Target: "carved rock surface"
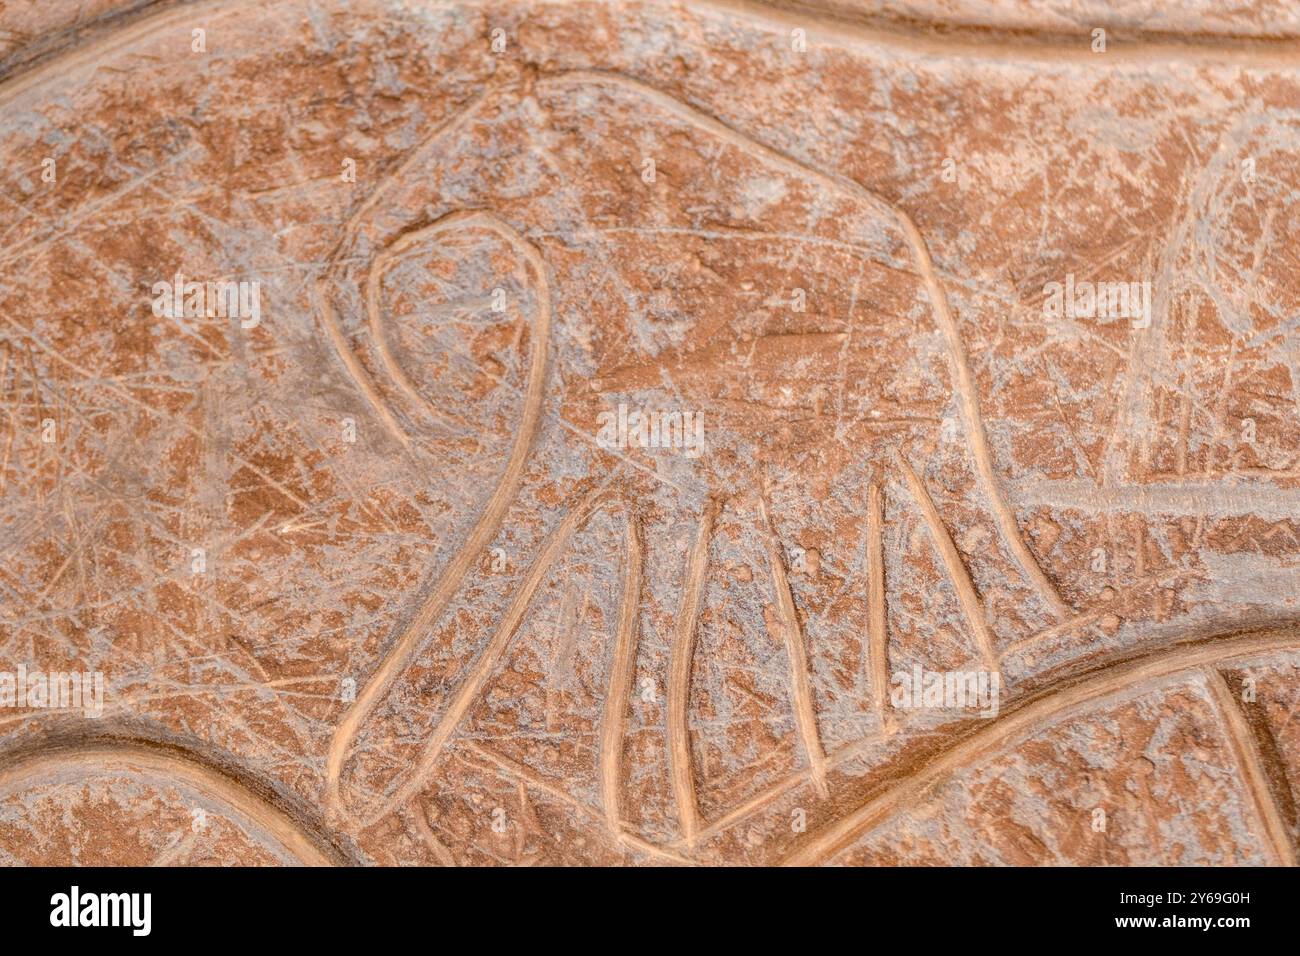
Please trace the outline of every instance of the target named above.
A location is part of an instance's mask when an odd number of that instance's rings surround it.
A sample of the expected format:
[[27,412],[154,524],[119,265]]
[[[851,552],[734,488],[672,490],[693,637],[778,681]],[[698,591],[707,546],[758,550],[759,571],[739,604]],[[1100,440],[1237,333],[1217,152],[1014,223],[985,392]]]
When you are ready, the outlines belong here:
[[[711,864],[1293,864],[1300,838],[1300,415],[1300,23],[1288,4],[1145,3],[826,0],[822,3],[314,0],[132,3],[0,4],[0,860],[10,863]],[[59,675],[75,672],[103,694],[59,699]]]

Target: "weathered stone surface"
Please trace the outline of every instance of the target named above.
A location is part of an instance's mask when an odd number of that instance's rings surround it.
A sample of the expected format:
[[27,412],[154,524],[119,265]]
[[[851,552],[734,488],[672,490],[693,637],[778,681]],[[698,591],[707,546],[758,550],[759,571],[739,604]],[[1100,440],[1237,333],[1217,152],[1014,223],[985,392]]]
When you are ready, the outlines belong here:
[[[102,672],[103,715],[43,704],[0,713],[0,850],[9,862],[712,863],[1293,863],[1297,845],[1300,441],[1295,240],[1300,233],[1300,25],[1285,4],[1126,5],[915,0],[905,4],[299,2],[11,5],[0,9],[0,404],[0,673]],[[997,676],[996,706],[907,706],[891,692],[916,672]],[[166,315],[176,278],[250,283],[230,315]],[[687,413],[665,448],[621,442],[626,413]],[[1118,286],[1100,316],[1082,297],[1086,282]],[[1053,311],[1053,282],[1079,295]]]

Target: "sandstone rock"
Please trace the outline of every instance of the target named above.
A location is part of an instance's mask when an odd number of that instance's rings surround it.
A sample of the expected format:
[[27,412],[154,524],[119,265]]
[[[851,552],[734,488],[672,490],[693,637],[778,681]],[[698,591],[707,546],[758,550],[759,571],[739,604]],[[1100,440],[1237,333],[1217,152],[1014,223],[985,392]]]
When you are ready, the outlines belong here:
[[1295,262],[1300,23],[1281,5],[1040,3],[838,0],[787,6],[742,2],[134,2],[12,4],[0,11],[0,152],[7,217],[0,231],[0,675],[102,674],[102,708],[0,696],[0,852],[6,862],[487,864],[832,863],[1104,864],[1294,863],[1297,843],[1300,441]]

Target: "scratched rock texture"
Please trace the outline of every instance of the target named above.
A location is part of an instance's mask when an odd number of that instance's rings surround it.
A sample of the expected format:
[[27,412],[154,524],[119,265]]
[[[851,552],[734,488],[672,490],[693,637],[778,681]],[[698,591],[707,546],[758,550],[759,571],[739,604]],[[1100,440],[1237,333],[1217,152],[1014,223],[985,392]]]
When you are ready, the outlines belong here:
[[[0,711],[0,858],[8,863],[717,864],[1292,864],[1300,777],[1300,450],[1299,239],[1300,25],[1286,4],[990,2],[455,2],[105,3],[0,4],[0,551],[0,671],[103,671],[104,714],[18,706]],[[156,316],[151,288],[176,276],[258,282],[261,318]],[[893,676],[918,670],[998,673],[999,712],[895,706]],[[1149,322],[1044,313],[1045,284],[1149,281]],[[702,415],[703,448],[605,448],[596,438],[618,408]]]

